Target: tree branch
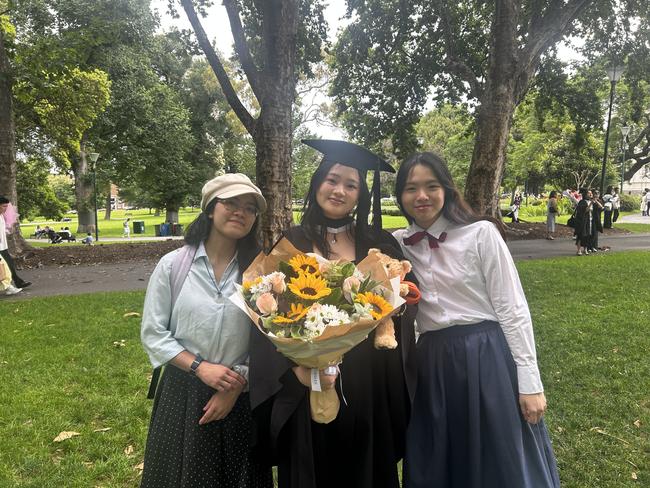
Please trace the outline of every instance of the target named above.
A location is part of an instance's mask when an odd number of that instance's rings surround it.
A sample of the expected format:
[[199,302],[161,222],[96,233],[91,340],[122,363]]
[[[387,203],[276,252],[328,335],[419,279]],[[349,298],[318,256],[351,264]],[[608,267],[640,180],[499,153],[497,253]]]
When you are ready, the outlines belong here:
[[482,95],[483,87],[476,75],[469,67],[468,65],[456,56],[454,33],[452,27],[453,19],[445,1],[436,1],[440,17],[440,24],[442,28],[446,54],[447,56],[445,61],[447,66],[451,72],[456,74],[469,84],[471,91],[470,96],[478,98]]
[[226,9],[229,19],[234,41],[236,51],[245,74],[253,92],[257,99],[261,101],[263,94],[263,87],[261,82],[259,73],[253,59],[246,39],[240,17],[240,12],[238,3],[234,0],[223,0],[223,4]]
[[520,73],[534,73],[541,55],[552,45],[559,41],[570,25],[587,7],[594,0],[571,0],[563,7],[561,2],[552,3],[548,10],[543,17],[531,25],[531,29],[527,43],[520,51]]
[[196,35],[197,39],[217,78],[224,94],[229,104],[250,135],[255,137],[256,128],[257,122],[244,106],[233,87],[229,78],[220,60],[213,47],[209,41],[197,15],[191,0],[180,0]]

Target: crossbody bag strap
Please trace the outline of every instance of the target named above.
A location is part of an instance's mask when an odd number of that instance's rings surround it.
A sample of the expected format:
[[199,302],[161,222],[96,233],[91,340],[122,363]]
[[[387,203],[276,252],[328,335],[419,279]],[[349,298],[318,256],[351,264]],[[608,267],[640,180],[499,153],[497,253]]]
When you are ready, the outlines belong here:
[[[198,248],[188,245],[184,245],[174,259],[172,265],[170,275],[171,302],[170,319],[176,302],[181,291],[184,283],[188,275],[197,252]],[[155,394],[162,370],[162,365],[153,370],[150,384],[147,395],[147,399],[153,399]],[[170,323],[168,323],[167,330],[170,330]]]

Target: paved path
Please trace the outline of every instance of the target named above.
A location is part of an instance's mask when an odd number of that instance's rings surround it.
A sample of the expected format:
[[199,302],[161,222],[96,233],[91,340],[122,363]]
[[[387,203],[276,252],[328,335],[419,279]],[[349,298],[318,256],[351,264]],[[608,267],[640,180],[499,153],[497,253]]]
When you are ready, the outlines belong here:
[[[48,296],[102,292],[146,289],[149,277],[157,261],[147,260],[147,261],[110,264],[56,267],[49,266],[38,269],[22,270],[20,273],[23,278],[33,282],[33,285],[14,297],[0,296],[0,300],[17,299],[24,299],[37,296]],[[576,249],[572,239],[559,238],[552,241],[543,239],[539,240],[531,240],[509,241],[508,245],[515,260],[522,260],[569,256],[573,256]],[[650,234],[632,234],[600,237],[600,245],[611,247],[611,252],[633,250],[650,249]],[[589,259],[588,256],[580,259]]]

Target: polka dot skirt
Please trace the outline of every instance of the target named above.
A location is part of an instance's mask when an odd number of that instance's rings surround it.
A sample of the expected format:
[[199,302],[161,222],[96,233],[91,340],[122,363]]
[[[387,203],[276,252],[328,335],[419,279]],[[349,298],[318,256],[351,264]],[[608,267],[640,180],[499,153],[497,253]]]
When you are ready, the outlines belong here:
[[250,445],[252,422],[248,394],[242,392],[227,418],[199,426],[198,421],[203,415],[203,408],[215,391],[196,378],[173,366],[169,366],[165,370],[156,395],[145,452],[144,467],[141,488],[273,488],[271,469],[260,466],[250,458]]

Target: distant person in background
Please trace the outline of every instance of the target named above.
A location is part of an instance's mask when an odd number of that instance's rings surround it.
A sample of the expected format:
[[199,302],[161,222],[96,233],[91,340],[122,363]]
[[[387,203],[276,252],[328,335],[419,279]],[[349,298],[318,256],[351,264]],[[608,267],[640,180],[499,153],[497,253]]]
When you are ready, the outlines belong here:
[[555,232],[555,221],[556,217],[559,213],[559,210],[557,196],[557,191],[550,191],[549,198],[547,204],[547,239],[552,240],[554,239],[553,233]]
[[518,216],[520,207],[522,202],[522,198],[521,194],[517,192],[513,200],[513,204],[511,208],[512,216],[512,222],[518,224],[519,220]]
[[620,201],[619,188],[614,188],[612,195],[611,202],[612,200],[612,222],[616,222],[619,216],[620,210]]
[[592,207],[591,238],[589,242],[588,251],[593,253],[600,250],[598,239],[599,238],[598,234],[603,232],[603,226],[601,220],[601,215],[604,208],[604,204],[600,198],[600,194],[598,190],[592,190]]
[[129,221],[130,223],[130,218],[128,218],[124,220],[123,225],[123,238],[130,238],[130,226]]
[[7,234],[10,233],[14,221],[13,216],[11,220],[6,221],[5,217],[11,205],[9,199],[3,196],[0,196],[0,254],[9,268],[15,286],[21,289],[31,285],[31,282],[21,279],[17,274],[12,256],[10,254],[8,248]]
[[646,193],[645,196],[646,200],[645,209],[645,216],[650,216],[650,189],[645,188]]
[[18,293],[23,290],[12,285],[12,278],[11,271],[5,260],[0,257],[0,294],[9,295],[13,295]]
[[588,249],[591,237],[592,213],[591,191],[585,188],[580,190],[581,196],[575,211],[575,233],[577,250],[576,254],[580,256],[584,254],[589,255]]
[[80,242],[85,245],[93,245],[94,240],[92,234],[89,232],[85,238]]
[[603,211],[604,216],[603,223],[603,227],[606,229],[612,228],[612,223],[613,201],[612,202],[613,194],[613,186],[608,186],[604,195],[602,199],[604,208]]
[[51,243],[54,244],[60,243],[63,239],[61,235],[50,228],[47,233],[47,235]]

